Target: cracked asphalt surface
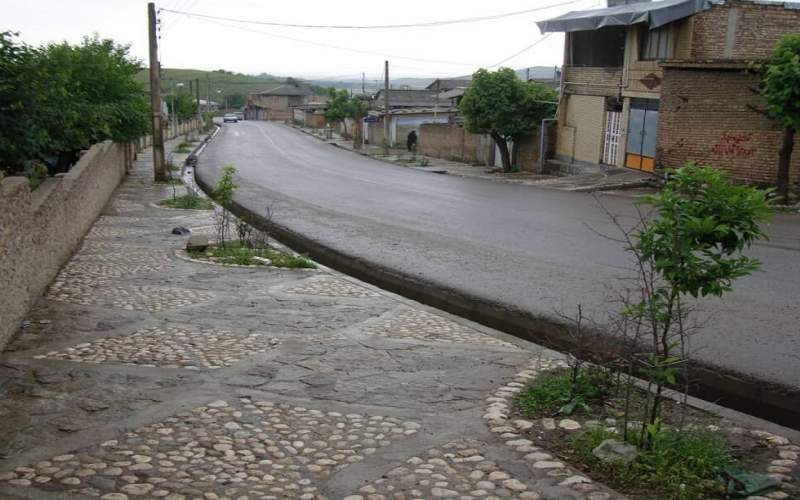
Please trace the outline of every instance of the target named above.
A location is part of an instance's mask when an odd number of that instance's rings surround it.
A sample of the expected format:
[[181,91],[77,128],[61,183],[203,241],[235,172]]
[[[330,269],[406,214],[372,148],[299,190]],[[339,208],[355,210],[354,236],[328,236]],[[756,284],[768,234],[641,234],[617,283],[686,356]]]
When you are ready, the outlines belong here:
[[[601,236],[618,234],[597,201],[629,222],[635,217],[634,198],[613,194],[593,195],[432,174],[385,163],[343,151],[278,123],[244,121],[226,125],[202,156],[197,174],[212,184],[222,164],[235,164],[239,174],[236,200],[250,211],[262,214],[271,205],[274,221],[323,245],[419,279],[556,320],[556,310],[571,315],[580,304],[600,321],[610,306],[608,288],[618,286],[620,277],[628,276],[631,265],[620,243]],[[767,229],[771,241],[757,244],[749,253],[763,261],[763,271],[736,282],[735,291],[721,300],[705,300],[701,311],[708,324],[693,341],[697,357],[705,362],[756,379],[778,383],[795,389],[800,388],[800,309],[797,298],[800,287],[800,218],[778,213]]]

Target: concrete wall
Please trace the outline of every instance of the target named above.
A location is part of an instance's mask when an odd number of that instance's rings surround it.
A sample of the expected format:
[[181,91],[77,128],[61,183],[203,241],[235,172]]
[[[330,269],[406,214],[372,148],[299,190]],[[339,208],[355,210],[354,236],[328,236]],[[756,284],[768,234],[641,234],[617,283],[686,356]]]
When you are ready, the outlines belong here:
[[[780,126],[756,110],[763,110],[765,106],[762,98],[750,89],[758,87],[758,75],[746,70],[685,69],[667,67],[660,106],[657,148],[658,164],[663,167],[677,166],[691,160],[726,170],[734,179],[755,183],[774,184],[777,171],[777,161],[783,133]],[[800,154],[795,153],[792,158],[791,175],[794,182],[800,181]],[[795,140],[795,152],[800,151],[800,136]]]
[[604,125],[605,125],[605,97],[573,94],[565,96],[562,100],[561,118],[559,120],[558,138],[556,148],[556,157],[563,160],[584,162],[595,164],[600,162],[602,154]]
[[[46,180],[32,192],[27,177],[6,177],[0,181],[0,351],[4,348],[18,329],[21,321],[77,249],[86,233],[100,214],[131,165],[135,155],[135,149],[148,146],[152,141],[148,135],[133,144],[113,143],[109,141],[93,146],[69,172]],[[193,121],[178,128],[181,134],[197,128]]]
[[423,155],[473,164],[491,165],[493,161],[494,141],[486,135],[472,134],[466,131],[463,126],[452,124],[424,124],[419,127],[418,152]]

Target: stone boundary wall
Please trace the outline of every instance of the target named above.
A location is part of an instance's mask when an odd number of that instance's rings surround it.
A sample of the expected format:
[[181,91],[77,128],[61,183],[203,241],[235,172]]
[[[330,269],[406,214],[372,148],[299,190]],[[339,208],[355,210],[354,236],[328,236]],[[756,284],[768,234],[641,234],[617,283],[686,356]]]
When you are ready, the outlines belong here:
[[[92,146],[69,172],[47,179],[35,190],[31,191],[28,178],[12,176],[0,179],[0,351],[6,346],[18,329],[21,321],[77,249],[86,233],[100,214],[131,166],[137,152],[151,144],[151,137],[147,136],[131,143],[115,143],[108,141]],[[194,121],[179,127],[181,135],[198,127]]]

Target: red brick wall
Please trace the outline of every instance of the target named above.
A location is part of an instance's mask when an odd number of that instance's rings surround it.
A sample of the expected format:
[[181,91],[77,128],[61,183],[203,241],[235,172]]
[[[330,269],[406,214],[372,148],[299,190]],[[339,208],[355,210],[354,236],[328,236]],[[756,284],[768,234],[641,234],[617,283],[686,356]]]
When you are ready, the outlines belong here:
[[[744,181],[774,185],[777,168],[778,153],[782,137],[782,129],[764,115],[753,110],[749,106],[763,110],[765,106],[762,98],[750,90],[758,85],[758,75],[742,70],[723,70],[666,68],[659,111],[657,154],[659,165],[663,167],[676,166],[692,160],[728,171],[733,178]],[[791,174],[794,182],[800,180],[800,139],[797,139],[793,156]]]
[[736,33],[732,56],[735,59],[754,60],[768,58],[778,40],[784,35],[800,33],[800,9],[786,9],[779,5],[763,5],[734,0],[730,0],[724,5],[715,5],[710,9],[693,16],[693,28],[691,58],[698,60],[723,59],[730,9],[736,9]]

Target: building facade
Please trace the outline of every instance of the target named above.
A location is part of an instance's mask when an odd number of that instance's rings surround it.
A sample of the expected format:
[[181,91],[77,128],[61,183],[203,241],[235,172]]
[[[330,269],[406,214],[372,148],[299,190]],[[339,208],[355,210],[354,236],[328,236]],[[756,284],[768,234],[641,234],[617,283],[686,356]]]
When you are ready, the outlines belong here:
[[[800,4],[741,0],[666,0],[650,2],[632,2],[612,2],[609,8],[570,13],[539,24],[543,31],[562,31],[567,32],[556,150],[556,158],[567,162],[624,167],[650,172],[657,168],[677,166],[691,160],[725,169],[734,179],[765,184],[775,182],[782,129],[765,115],[763,100],[758,93],[759,75],[755,69],[757,64],[767,59],[782,36],[800,32]],[[798,179],[800,159],[796,154],[792,167],[794,179]]]

